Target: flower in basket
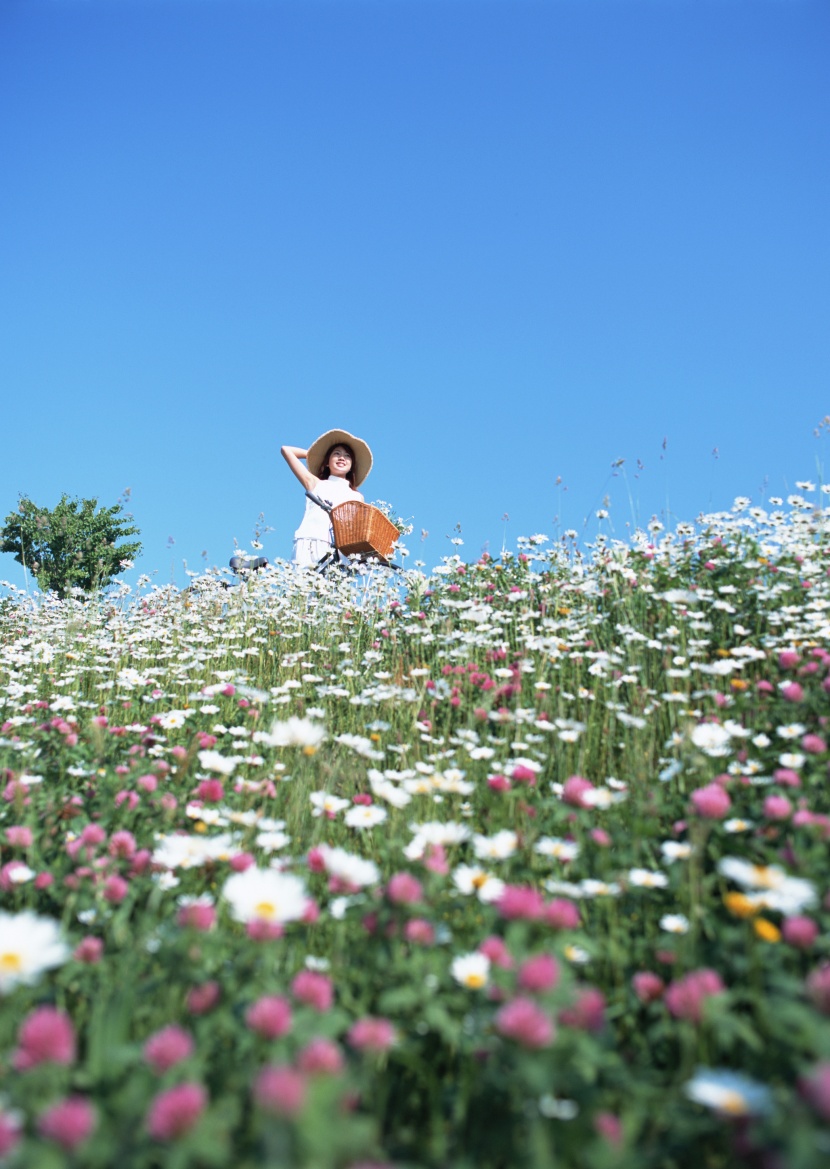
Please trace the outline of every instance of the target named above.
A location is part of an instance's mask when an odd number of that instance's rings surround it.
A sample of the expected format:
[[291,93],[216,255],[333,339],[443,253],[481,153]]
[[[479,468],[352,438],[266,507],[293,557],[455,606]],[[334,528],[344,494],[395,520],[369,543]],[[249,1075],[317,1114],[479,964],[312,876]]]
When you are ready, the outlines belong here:
[[375,508],[383,514],[397,529],[400,535],[407,536],[413,531],[413,524],[399,516],[395,517],[393,506],[387,502],[382,500],[372,501],[371,506]]

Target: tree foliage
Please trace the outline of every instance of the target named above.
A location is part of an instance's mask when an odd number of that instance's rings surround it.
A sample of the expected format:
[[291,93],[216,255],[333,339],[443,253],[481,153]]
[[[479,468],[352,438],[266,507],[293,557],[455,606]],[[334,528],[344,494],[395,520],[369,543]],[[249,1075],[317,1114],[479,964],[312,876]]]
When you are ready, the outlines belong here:
[[65,493],[53,510],[36,505],[31,499],[21,497],[16,511],[9,514],[0,533],[0,551],[13,553],[17,561],[34,574],[42,591],[54,590],[62,599],[73,587],[91,591],[106,584],[141,552],[140,542],[118,543],[121,539],[139,534],[139,529],[129,522],[133,517],[122,513],[121,503],[98,509],[97,499],[70,499]]

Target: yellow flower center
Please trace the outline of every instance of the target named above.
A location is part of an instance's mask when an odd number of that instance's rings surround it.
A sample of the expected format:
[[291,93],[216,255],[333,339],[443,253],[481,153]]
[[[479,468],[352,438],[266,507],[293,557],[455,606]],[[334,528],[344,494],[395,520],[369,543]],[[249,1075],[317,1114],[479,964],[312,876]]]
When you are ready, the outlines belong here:
[[316,752],[317,748],[311,745],[307,745],[303,747],[303,754],[307,756],[313,756]]
[[748,1111],[746,1102],[743,1096],[739,1093],[735,1091],[726,1091],[718,1106],[719,1111],[735,1116],[745,1115]]
[[474,889],[480,889],[487,883],[487,874],[480,873],[473,877],[471,882]]
[[18,952],[4,952],[0,954],[0,973],[7,974],[18,973],[22,970],[23,966],[22,958]]
[[756,884],[761,887],[770,888],[774,886],[776,879],[776,874],[773,873],[768,866],[753,866],[753,877]]
[[484,987],[486,983],[486,979],[485,976],[479,973],[469,973],[465,980],[465,985],[471,989],[480,989]]
[[271,920],[277,915],[277,907],[273,902],[265,901],[257,903],[254,907],[254,912],[257,917],[266,920]]

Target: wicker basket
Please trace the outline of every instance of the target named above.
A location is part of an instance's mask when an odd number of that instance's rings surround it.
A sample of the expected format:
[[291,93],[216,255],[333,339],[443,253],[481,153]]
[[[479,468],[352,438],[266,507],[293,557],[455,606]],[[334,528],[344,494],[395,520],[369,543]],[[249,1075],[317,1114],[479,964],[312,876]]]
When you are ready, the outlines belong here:
[[400,533],[393,523],[378,509],[366,503],[346,501],[335,506],[331,512],[335,546],[344,556],[357,555],[376,558],[384,563],[388,562]]

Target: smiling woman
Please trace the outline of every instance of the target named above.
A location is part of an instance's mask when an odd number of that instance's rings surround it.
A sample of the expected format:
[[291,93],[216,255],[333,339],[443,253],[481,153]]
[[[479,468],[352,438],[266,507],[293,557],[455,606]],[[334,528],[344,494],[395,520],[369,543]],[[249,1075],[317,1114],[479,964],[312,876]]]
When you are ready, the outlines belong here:
[[[367,443],[342,429],[333,429],[321,435],[308,449],[285,445],[280,449],[290,468],[307,492],[312,492],[328,503],[337,504],[364,500],[362,494],[356,490],[368,475],[372,465],[372,455]],[[294,535],[293,563],[298,567],[314,567],[334,547],[334,538],[330,519],[326,511],[311,499],[307,499],[304,517]]]

